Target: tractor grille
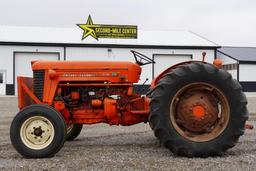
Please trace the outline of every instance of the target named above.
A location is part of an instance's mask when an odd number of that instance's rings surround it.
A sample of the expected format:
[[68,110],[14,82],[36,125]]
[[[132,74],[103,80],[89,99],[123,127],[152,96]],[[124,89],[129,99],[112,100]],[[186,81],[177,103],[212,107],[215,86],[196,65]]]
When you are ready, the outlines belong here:
[[33,73],[33,79],[34,89],[34,93],[38,98],[38,99],[42,100],[43,96],[44,85],[45,71],[43,70],[35,70]]

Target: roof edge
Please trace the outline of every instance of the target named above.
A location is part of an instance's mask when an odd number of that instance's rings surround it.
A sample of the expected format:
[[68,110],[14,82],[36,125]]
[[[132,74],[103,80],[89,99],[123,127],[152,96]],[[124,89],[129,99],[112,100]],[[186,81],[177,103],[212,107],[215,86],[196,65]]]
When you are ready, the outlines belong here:
[[222,48],[256,48],[256,47],[250,46],[222,46]]
[[122,44],[91,44],[73,43],[49,43],[31,42],[8,42],[0,41],[0,45],[8,45],[27,46],[49,46],[68,47],[98,47],[117,48],[147,48],[166,49],[172,48],[183,49],[217,49],[222,47],[220,46],[199,46],[201,45],[195,46],[186,45],[178,46],[159,45],[140,45]]

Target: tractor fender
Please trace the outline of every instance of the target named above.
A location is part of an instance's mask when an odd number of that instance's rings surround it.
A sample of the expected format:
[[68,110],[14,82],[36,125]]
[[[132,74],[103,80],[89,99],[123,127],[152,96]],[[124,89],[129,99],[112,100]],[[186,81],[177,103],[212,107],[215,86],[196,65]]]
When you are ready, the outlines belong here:
[[174,65],[169,67],[169,68],[166,69],[162,72],[156,77],[153,79],[150,86],[151,90],[155,87],[160,79],[167,73],[171,70],[172,70],[182,65],[184,65],[194,63],[202,63],[206,64],[208,62],[198,61],[186,61],[184,62],[178,63]]

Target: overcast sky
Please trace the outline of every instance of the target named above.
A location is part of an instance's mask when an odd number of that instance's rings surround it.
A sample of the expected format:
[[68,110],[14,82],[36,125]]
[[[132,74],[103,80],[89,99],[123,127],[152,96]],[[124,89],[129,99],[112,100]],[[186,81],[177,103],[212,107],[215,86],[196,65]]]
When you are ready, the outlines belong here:
[[0,25],[23,26],[61,27],[75,27],[77,23],[85,23],[89,14],[90,14],[94,23],[105,24],[127,24],[138,25],[138,28],[144,30],[189,30],[201,35],[214,42],[220,45],[247,46],[256,46],[256,1],[252,0],[89,0],[12,0],[0,0]]

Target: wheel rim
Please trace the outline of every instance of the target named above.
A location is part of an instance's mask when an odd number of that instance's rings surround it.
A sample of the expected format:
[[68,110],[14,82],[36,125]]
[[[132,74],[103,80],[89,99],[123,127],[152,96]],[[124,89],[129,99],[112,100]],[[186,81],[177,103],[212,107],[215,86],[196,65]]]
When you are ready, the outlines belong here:
[[73,128],[74,126],[74,124],[67,124],[67,134],[69,134]]
[[34,116],[29,118],[21,125],[20,135],[21,139],[24,144],[31,149],[38,150],[44,149],[45,148],[50,145],[53,140],[54,136],[54,128],[51,122],[46,118],[42,116]]
[[171,103],[170,108],[170,120],[175,129],[179,134],[185,138],[195,142],[203,142],[212,140],[219,136],[223,132],[227,126],[230,116],[230,110],[228,101],[223,92],[216,87],[207,83],[199,82],[197,83],[193,83],[186,86],[179,90],[175,95]]

